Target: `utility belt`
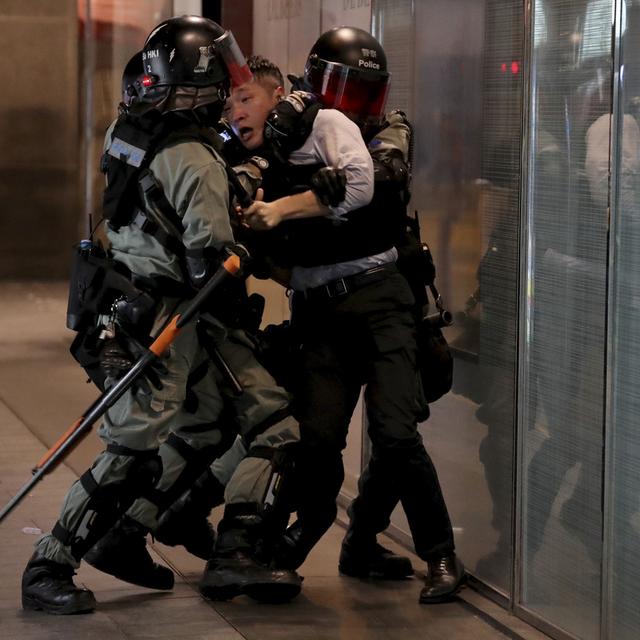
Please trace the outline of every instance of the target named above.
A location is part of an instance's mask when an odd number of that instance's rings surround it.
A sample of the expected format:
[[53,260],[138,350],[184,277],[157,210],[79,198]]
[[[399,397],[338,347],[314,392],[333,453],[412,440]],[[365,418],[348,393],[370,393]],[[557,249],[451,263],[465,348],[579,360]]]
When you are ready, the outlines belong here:
[[323,285],[311,288],[299,293],[300,296],[311,302],[340,298],[363,288],[384,280],[392,274],[399,272],[394,262],[385,264],[379,265],[358,273],[333,280]]

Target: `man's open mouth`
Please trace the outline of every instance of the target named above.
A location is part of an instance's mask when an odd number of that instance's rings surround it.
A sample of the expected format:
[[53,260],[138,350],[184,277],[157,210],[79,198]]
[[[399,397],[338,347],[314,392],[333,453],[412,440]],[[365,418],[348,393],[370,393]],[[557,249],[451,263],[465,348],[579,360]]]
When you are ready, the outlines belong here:
[[239,135],[241,140],[244,141],[248,140],[251,136],[253,132],[253,129],[249,127],[241,127],[239,130]]

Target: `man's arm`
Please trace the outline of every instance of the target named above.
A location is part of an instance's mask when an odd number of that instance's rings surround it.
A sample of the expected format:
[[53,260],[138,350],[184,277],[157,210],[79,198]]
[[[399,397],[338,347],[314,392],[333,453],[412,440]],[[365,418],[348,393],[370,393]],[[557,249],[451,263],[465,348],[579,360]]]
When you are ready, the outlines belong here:
[[353,209],[362,207],[369,203],[373,195],[373,166],[371,158],[357,126],[341,113],[334,110],[321,110],[316,118],[311,135],[302,147],[290,155],[293,163],[322,162],[328,166],[343,170],[346,176],[345,201],[336,207],[325,206],[311,189],[302,193],[284,197],[269,203],[257,201],[243,212],[244,218],[252,228],[263,230],[273,228],[285,220],[290,219],[324,216],[333,216],[338,217]]
[[267,230],[273,228],[285,220],[289,219],[314,217],[331,215],[331,210],[320,202],[315,194],[310,190],[305,192],[284,197],[271,202],[265,202],[261,200],[255,200],[251,206],[242,212],[243,219],[255,230]]

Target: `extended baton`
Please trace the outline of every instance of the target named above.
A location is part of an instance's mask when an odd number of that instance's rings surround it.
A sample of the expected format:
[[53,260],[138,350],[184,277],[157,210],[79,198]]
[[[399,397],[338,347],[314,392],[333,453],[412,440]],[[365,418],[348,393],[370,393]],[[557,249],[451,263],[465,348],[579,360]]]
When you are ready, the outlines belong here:
[[90,431],[93,425],[127,390],[149,364],[164,353],[186,324],[196,315],[206,300],[222,281],[231,275],[236,275],[240,270],[240,258],[236,255],[230,255],[216,271],[205,285],[191,301],[183,313],[175,315],[150,346],[148,350],[120,380],[98,398],[69,428],[43,456],[32,470],[33,476],[18,492],[0,512],[0,522],[19,504],[24,497],[46,474],[54,469],[61,461]]

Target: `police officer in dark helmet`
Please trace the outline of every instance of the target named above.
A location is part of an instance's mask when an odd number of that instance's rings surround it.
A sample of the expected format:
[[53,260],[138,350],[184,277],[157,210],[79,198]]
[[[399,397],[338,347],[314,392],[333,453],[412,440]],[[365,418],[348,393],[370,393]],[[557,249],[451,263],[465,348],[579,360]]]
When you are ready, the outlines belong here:
[[[456,592],[464,576],[463,566],[455,555],[452,529],[436,472],[417,430],[420,391],[416,369],[415,300],[407,280],[398,270],[398,247],[405,242],[410,130],[401,114],[392,114],[382,123],[389,78],[384,50],[370,34],[357,28],[341,27],[325,32],[311,49],[301,87],[313,93],[322,107],[339,109],[360,125],[375,160],[376,190],[371,204],[333,221],[329,217],[286,221],[286,256],[292,266],[293,322],[301,336],[301,365],[304,372],[296,391],[301,440],[297,456],[297,485],[304,488],[299,494],[298,519],[289,529],[279,559],[281,566],[297,567],[336,517],[335,501],[344,476],[341,452],[345,445],[348,426],[362,385],[366,385],[365,396],[373,456],[360,478],[359,495],[349,509],[351,520],[341,553],[339,570],[347,575],[401,577],[412,572],[408,559],[393,555],[377,543],[376,535],[388,526],[391,513],[399,500],[407,515],[417,554],[427,562],[428,570],[420,601],[426,603],[442,600]],[[311,164],[313,128],[306,139],[299,126],[287,120],[292,111],[285,108],[268,120],[266,131],[294,165]],[[283,221],[281,201],[269,203],[256,202],[243,215],[255,229],[271,228]]]
[[[142,52],[144,77],[134,82],[138,98],[123,111],[105,139],[104,170],[108,177],[103,206],[115,269],[130,279],[127,289],[138,287],[141,297],[155,303],[132,323],[126,305],[114,305],[108,315],[95,317],[95,326],[84,327],[87,336],[94,336],[107,386],[128,370],[150,336],[187,305],[189,300],[235,245],[229,217],[229,186],[224,164],[216,150],[218,142],[208,125],[218,121],[231,84],[244,84],[251,76],[232,34],[206,18],[185,16],[164,21],[149,35]],[[107,448],[71,488],[52,532],[40,539],[22,577],[23,607],[59,614],[85,613],[95,609],[95,598],[89,590],[77,588],[71,579],[82,558],[108,535],[116,534],[93,560],[110,559],[100,567],[126,580],[159,588],[172,588],[172,571],[154,564],[144,547],[144,534],[156,526],[158,517],[232,443],[237,433],[221,415],[229,394],[220,370],[207,365],[209,357],[202,344],[213,340],[245,388],[231,403],[234,425],[239,431],[288,419],[288,396],[255,360],[243,332],[234,326],[235,310],[226,315],[230,292],[224,291],[198,323],[188,323],[174,341],[158,375],[148,375],[150,383],[128,390],[104,416],[99,433]],[[127,575],[129,562],[145,574]],[[126,511],[127,526],[113,527]]]
[[131,57],[124,68],[121,82],[122,88],[122,107],[130,107],[134,102],[138,100],[143,86],[142,82],[144,75],[142,60],[142,51],[138,51]]

